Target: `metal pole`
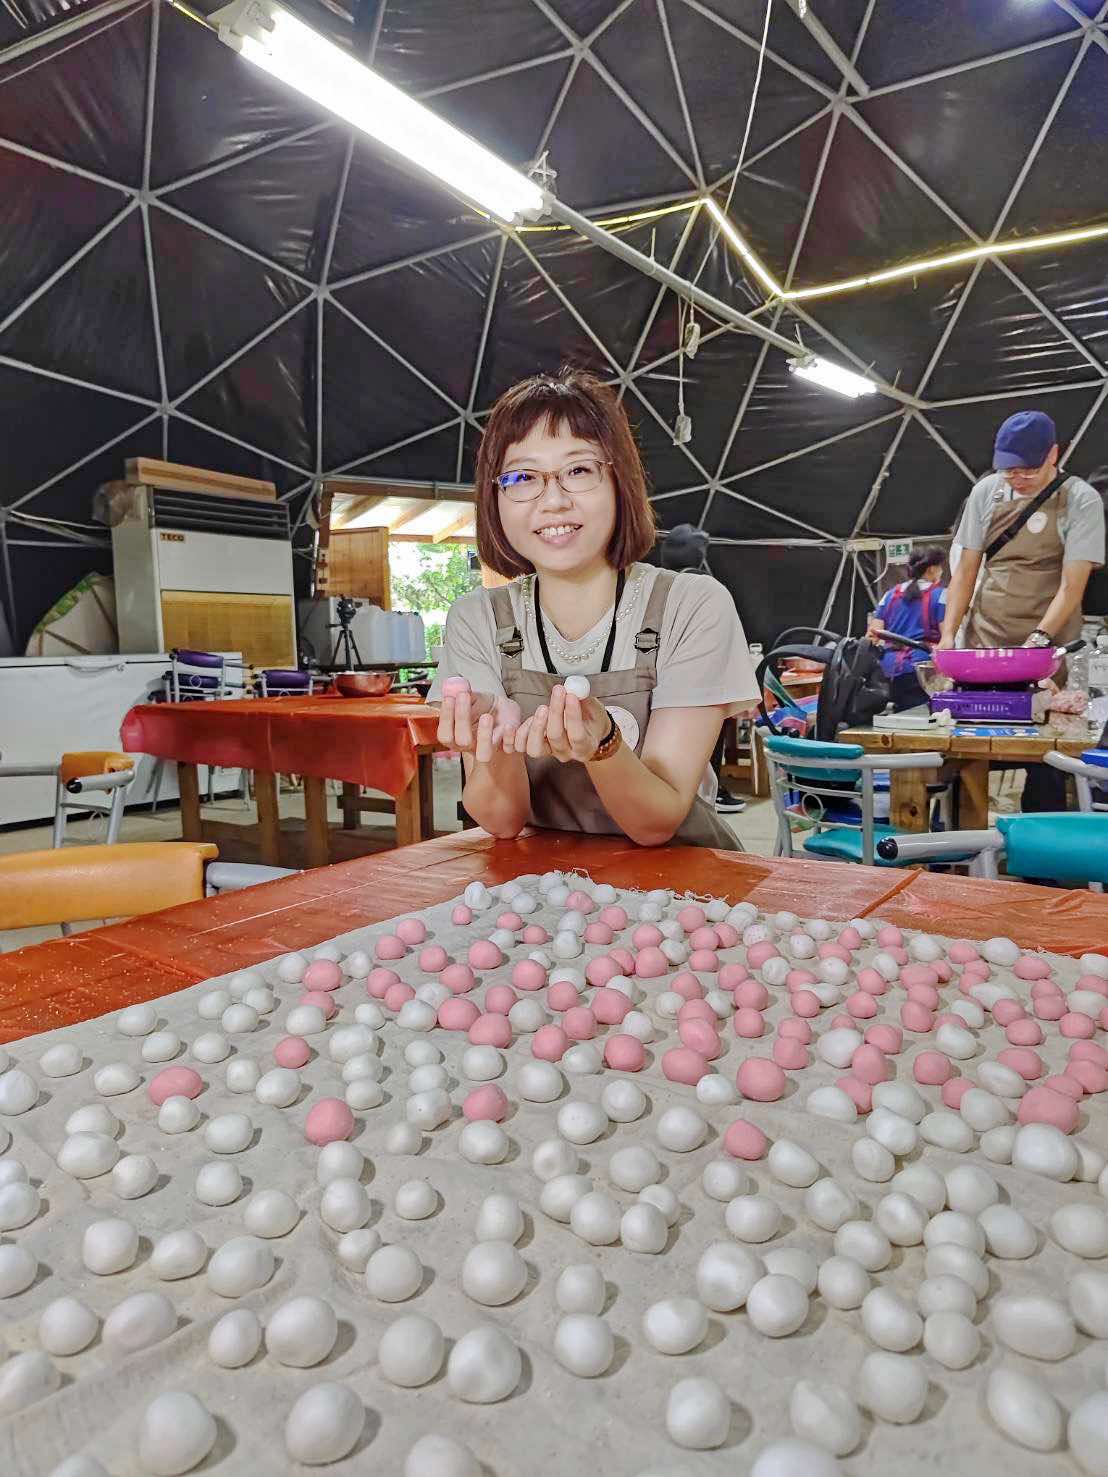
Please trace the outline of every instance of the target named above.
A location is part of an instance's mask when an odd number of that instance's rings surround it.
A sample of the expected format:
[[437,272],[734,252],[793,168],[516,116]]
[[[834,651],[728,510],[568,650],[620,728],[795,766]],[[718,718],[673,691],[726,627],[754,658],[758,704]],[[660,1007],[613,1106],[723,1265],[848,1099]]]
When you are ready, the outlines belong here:
[[803,358],[805,352],[799,344],[725,303],[657,262],[554,197],[548,197],[548,213],[610,253],[649,277],[665,285],[715,318],[775,345],[791,358]]

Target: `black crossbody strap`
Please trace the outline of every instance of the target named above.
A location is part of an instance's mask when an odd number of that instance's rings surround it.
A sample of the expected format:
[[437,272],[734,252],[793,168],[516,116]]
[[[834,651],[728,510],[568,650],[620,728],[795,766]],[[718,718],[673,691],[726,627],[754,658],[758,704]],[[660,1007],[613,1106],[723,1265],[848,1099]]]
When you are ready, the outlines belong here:
[[1023,508],[1016,519],[990,542],[984,551],[984,558],[986,562],[1016,537],[1036,511],[1047,502],[1068,478],[1068,474],[1060,472],[1051,482]]

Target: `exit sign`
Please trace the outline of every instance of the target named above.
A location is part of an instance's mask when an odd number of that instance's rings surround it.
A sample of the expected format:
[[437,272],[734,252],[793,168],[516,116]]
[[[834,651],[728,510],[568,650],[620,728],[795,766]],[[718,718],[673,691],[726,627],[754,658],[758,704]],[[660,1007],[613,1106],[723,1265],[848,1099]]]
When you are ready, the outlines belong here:
[[889,563],[906,563],[910,557],[913,545],[912,540],[903,540],[901,541],[885,541],[885,548],[886,555]]

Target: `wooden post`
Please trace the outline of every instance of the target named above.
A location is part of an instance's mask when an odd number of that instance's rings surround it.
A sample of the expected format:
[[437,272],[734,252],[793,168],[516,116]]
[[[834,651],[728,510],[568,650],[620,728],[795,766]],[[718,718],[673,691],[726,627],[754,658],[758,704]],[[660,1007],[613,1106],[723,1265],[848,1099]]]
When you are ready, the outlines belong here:
[[350,830],[356,830],[360,825],[360,786],[349,782],[343,782],[341,804],[343,819],[343,828]]
[[434,838],[434,793],[433,752],[417,752],[420,819],[420,836],[424,841]]
[[188,841],[199,841],[203,839],[203,827],[200,811],[199,778],[197,765],[190,763],[178,762],[177,769],[181,815],[182,839]]
[[900,770],[893,769],[891,773],[891,824],[895,829],[907,832],[922,832],[928,829],[927,771],[914,769]]
[[325,779],[315,776],[304,775],[303,781],[306,827],[306,860],[309,868],[329,865],[330,853],[326,785]]
[[277,778],[274,773],[257,770],[254,775],[261,862],[266,865],[280,866],[280,832]]
[[989,788],[989,762],[985,760],[959,764],[958,829],[976,830],[988,828]]
[[396,845],[401,847],[417,843],[422,839],[420,792],[420,778],[418,770],[408,785],[396,798],[395,806],[396,826]]

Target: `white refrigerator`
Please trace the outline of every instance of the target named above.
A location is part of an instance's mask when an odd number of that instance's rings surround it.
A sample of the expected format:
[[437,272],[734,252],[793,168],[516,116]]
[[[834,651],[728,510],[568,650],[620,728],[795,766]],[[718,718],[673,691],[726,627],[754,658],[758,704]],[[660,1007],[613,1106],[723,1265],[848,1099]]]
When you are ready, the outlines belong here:
[[[149,701],[152,691],[161,688],[170,661],[164,653],[89,656],[0,658],[0,764],[57,764],[63,751],[120,750],[120,726],[132,706]],[[0,778],[0,825],[51,821],[54,812],[55,783],[52,778]],[[155,758],[137,755],[137,780],[128,795],[128,807],[152,800]],[[158,791],[161,801],[177,797],[176,765],[168,762]],[[235,771],[217,771],[216,788],[232,790],[238,781]],[[206,785],[206,771],[201,771],[201,786]]]

